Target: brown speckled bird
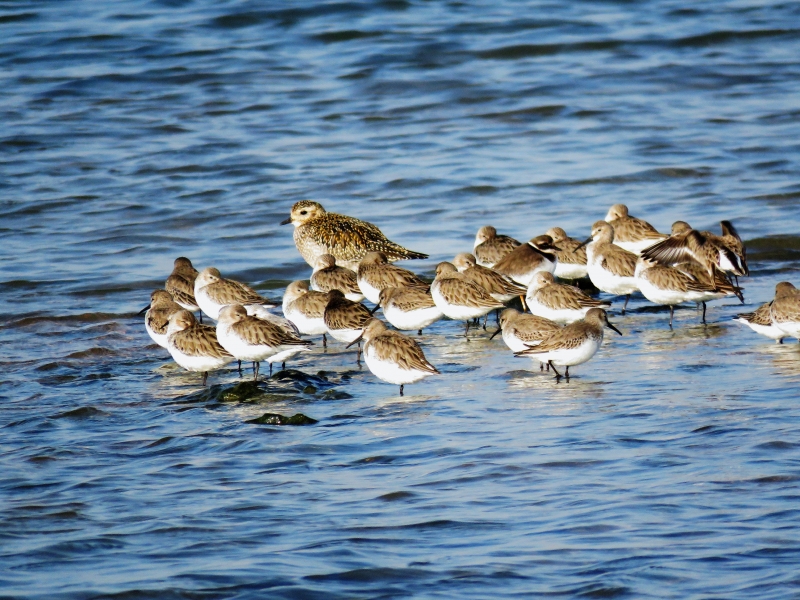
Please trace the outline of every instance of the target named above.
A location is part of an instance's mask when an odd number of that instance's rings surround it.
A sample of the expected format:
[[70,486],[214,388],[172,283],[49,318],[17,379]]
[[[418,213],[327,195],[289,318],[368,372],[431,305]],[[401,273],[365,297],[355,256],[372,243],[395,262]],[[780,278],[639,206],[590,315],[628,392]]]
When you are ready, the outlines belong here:
[[498,235],[495,227],[486,225],[478,230],[473,248],[473,252],[479,265],[486,267],[491,268],[505,256],[521,244],[517,239],[504,235]]
[[360,261],[368,252],[375,251],[383,252],[390,262],[407,259],[428,259],[428,255],[411,251],[391,241],[373,224],[348,216],[327,212],[319,203],[305,200],[295,203],[291,210],[290,216],[280,224],[294,224],[294,241],[303,259],[313,267],[317,258],[323,254],[332,254],[338,264],[355,271]]

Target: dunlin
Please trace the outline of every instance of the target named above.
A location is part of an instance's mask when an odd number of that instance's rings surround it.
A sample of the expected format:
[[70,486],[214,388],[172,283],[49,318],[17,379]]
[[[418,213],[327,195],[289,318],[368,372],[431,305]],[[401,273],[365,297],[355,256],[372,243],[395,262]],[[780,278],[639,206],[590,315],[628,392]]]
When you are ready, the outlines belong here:
[[494,226],[484,226],[479,229],[477,233],[474,245],[473,252],[479,265],[490,268],[492,267],[515,248],[520,246],[520,242],[515,239],[505,235],[498,235]]
[[284,316],[297,326],[300,333],[306,335],[322,335],[323,341],[323,346],[327,346],[327,341],[325,336],[327,329],[323,319],[325,308],[328,302],[328,297],[327,293],[309,290],[309,284],[304,281],[293,281],[285,290],[282,306]]
[[553,367],[556,377],[560,380],[561,374],[555,369],[556,365],[566,367],[565,376],[569,380],[569,367],[584,363],[591,359],[599,349],[603,341],[605,325],[622,336],[620,331],[608,321],[607,313],[601,308],[594,308],[588,311],[584,319],[573,323],[555,332],[549,337],[538,345],[517,353],[518,356],[530,356]]
[[198,272],[193,266],[190,260],[185,257],[178,257],[174,262],[174,267],[172,272],[165,282],[165,290],[170,293],[173,300],[185,309],[194,312],[201,310],[198,305],[194,296],[194,285]]
[[234,280],[223,278],[218,269],[211,267],[201,271],[195,281],[195,297],[200,307],[206,315],[213,319],[217,319],[220,311],[225,305],[240,304],[246,307],[253,306],[260,306],[267,308],[277,306],[271,301],[265,298],[249,286]]
[[182,310],[173,314],[170,318],[167,333],[167,348],[175,361],[186,370],[203,373],[202,385],[206,384],[208,372],[219,369],[233,361],[234,357],[221,346],[217,338],[215,328],[205,325],[199,324],[192,313],[187,310]]
[[323,254],[332,254],[339,265],[356,270],[359,262],[369,251],[382,251],[390,261],[429,258],[426,254],[411,251],[387,239],[383,233],[375,225],[355,218],[334,213],[328,213],[319,203],[310,201],[301,201],[294,204],[289,217],[281,225],[292,223],[294,227],[294,241],[303,259],[313,267],[317,257]]
[[445,315],[435,303],[432,296],[427,289],[413,288],[388,288],[381,290],[378,303],[382,309],[385,317],[394,327],[403,330],[415,330],[421,335],[422,329],[441,319]]
[[357,272],[358,286],[366,298],[371,302],[377,304],[379,300],[380,290],[388,288],[401,287],[403,288],[414,287],[429,289],[429,284],[410,271],[390,264],[386,255],[381,252],[368,252],[359,264]]
[[518,284],[509,278],[489,268],[478,265],[475,256],[469,253],[462,253],[455,256],[452,263],[460,273],[463,273],[465,277],[481,286],[494,298],[500,302],[505,303],[516,297],[525,294],[526,288]]
[[170,317],[175,313],[181,310],[187,310],[172,300],[172,296],[165,290],[157,290],[151,293],[151,300],[149,306],[142,311],[145,315],[145,327],[148,334],[155,343],[164,348],[167,348],[167,330]]
[[609,308],[610,302],[592,298],[576,287],[568,285],[557,283],[552,273],[546,272],[539,272],[535,277],[527,291],[526,300],[528,307],[532,314],[563,324],[567,324],[582,319],[591,308]]
[[783,343],[783,338],[788,335],[772,322],[771,313],[771,309],[772,301],[762,305],[752,313],[744,313],[736,315],[735,320],[746,325],[757,333],[774,340],[779,344]]
[[355,272],[347,268],[337,266],[335,257],[330,254],[324,254],[318,257],[314,265],[314,269],[310,279],[311,289],[318,292],[326,293],[334,289],[341,290],[347,299],[355,302],[359,302],[364,299],[364,295],[360,290]]
[[442,262],[437,266],[436,277],[431,286],[431,294],[435,303],[446,316],[454,320],[462,320],[466,321],[465,337],[468,333],[470,320],[485,315],[493,309],[502,308],[503,304],[495,299],[481,286],[468,279],[449,262]]
[[702,305],[702,322],[706,323],[706,303],[710,301],[720,299],[731,296],[737,296],[742,303],[744,302],[743,289],[732,284],[722,271],[715,269],[712,277],[700,263],[691,261],[677,264],[673,267],[678,270],[713,289],[705,292],[700,292],[696,294],[693,301]]
[[669,306],[670,312],[669,325],[672,329],[674,310],[675,306],[684,302],[703,302],[707,294],[716,292],[716,288],[712,285],[699,280],[683,271],[676,268],[658,264],[645,258],[641,257],[637,261],[635,273],[640,291],[650,301],[656,304]]
[[588,274],[594,286],[600,290],[615,295],[625,295],[626,299],[622,309],[624,315],[631,294],[639,289],[635,273],[637,256],[613,243],[614,230],[606,221],[598,221],[593,224],[590,238],[586,240]]
[[586,249],[580,240],[569,237],[563,229],[559,227],[553,227],[545,233],[552,238],[553,242],[559,249],[556,253],[557,263],[553,274],[560,279],[569,280],[576,280],[587,276],[587,260]]
[[[539,344],[563,327],[559,324],[542,317],[521,312],[513,308],[507,308],[501,312],[499,320],[499,328],[489,339],[493,339],[498,333],[502,333],[502,339],[513,352],[521,352]],[[540,363],[540,369],[543,370],[544,363]]]
[[[357,339],[363,331],[364,325],[371,317],[370,311],[362,304],[347,300],[340,290],[331,290],[328,294],[328,300],[323,317],[327,329],[331,336],[340,341],[349,344]],[[361,349],[359,344],[357,361],[360,361]]]
[[258,377],[260,361],[274,359],[269,363],[281,361],[303,350],[307,350],[312,343],[287,332],[277,324],[248,315],[246,307],[238,304],[224,306],[220,311],[216,328],[217,338],[222,346],[239,361],[253,361],[254,380]]
[[671,236],[643,251],[642,256],[669,266],[688,261],[698,262],[712,277],[716,269],[732,273],[737,276],[750,274],[747,266],[744,247],[735,229],[729,222],[723,221],[723,237],[717,236],[709,232],[703,232],[692,229],[686,222],[678,221],[673,224]]
[[557,264],[556,252],[560,249],[553,244],[552,238],[548,235],[540,235],[517,247],[495,264],[492,268],[499,273],[508,277],[527,288],[535,275],[541,271],[554,272]]
[[629,215],[627,206],[623,204],[615,204],[609,210],[604,220],[614,228],[614,237],[613,242],[620,247],[638,255],[646,248],[669,237],[665,234],[659,233],[654,227],[645,221]]
[[426,377],[440,373],[426,358],[418,343],[413,339],[396,331],[388,330],[384,323],[378,319],[372,318],[366,323],[362,333],[357,339],[350,343],[348,347],[363,339],[365,343],[363,351],[366,364],[372,373],[380,379],[389,383],[400,386],[400,396],[404,395],[404,385],[417,382]]
[[800,290],[797,290],[794,285],[789,282],[779,282],[776,287],[775,297],[770,308],[770,314],[772,322],[776,327],[785,333],[787,337],[792,337],[800,339]]

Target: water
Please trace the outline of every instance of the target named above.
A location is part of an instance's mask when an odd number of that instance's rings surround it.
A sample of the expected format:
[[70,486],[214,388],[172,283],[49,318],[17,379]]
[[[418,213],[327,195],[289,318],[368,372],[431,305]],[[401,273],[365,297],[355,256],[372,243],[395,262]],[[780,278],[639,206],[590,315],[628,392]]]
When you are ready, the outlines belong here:
[[[798,597],[799,365],[798,344],[774,345],[729,319],[770,299],[775,282],[798,279],[800,93],[800,9],[793,3],[405,2],[136,2],[0,2],[0,453],[0,596],[11,598],[219,598],[488,597],[783,598]],[[277,297],[288,282],[309,275],[281,221],[294,201],[306,198],[377,223],[392,238],[432,258],[404,264],[430,277],[437,262],[469,249],[476,230],[485,223],[524,239],[558,224],[578,238],[617,201],[665,231],[676,218],[713,230],[720,219],[732,219],[748,243],[752,277],[744,280],[747,304],[715,302],[703,328],[693,308],[679,309],[674,332],[666,327],[667,314],[636,298],[599,354],[561,385],[481,332],[465,343],[459,323],[439,322],[421,339],[426,353],[444,374],[408,388],[406,398],[376,379],[337,344],[288,365],[307,375],[270,380],[263,394],[234,402],[224,395],[240,380],[234,371],[212,374],[207,392],[151,344],[136,313],[182,254]],[[266,412],[314,417],[315,426],[285,427],[246,423]]]

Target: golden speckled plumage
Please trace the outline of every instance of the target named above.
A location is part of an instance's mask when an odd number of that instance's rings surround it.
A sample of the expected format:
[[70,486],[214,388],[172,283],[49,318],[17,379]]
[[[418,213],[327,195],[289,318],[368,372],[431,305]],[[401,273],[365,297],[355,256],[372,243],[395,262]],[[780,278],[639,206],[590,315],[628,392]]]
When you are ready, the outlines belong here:
[[374,251],[384,252],[390,261],[427,258],[427,255],[409,250],[391,241],[374,225],[356,218],[328,212],[318,203],[310,201],[301,201],[293,205],[290,218],[282,223],[290,222],[295,226],[294,241],[302,257],[309,265],[313,266],[316,258],[322,254],[332,254],[339,265],[355,270],[358,264],[367,252]]

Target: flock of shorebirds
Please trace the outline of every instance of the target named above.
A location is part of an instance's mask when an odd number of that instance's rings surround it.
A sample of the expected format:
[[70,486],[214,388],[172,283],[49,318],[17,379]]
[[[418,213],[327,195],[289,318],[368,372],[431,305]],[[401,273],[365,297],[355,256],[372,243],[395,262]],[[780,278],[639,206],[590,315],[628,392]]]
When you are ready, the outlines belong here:
[[[593,298],[578,287],[563,282],[588,278],[596,289],[615,296],[625,296],[622,315],[632,293],[638,291],[655,304],[670,306],[670,329],[675,305],[688,301],[702,306],[702,319],[705,324],[706,302],[733,295],[744,301],[737,277],[749,275],[745,247],[732,223],[721,221],[721,235],[695,230],[682,220],[673,224],[670,236],[659,232],[647,222],[629,215],[626,205],[613,205],[604,220],[595,222],[586,241],[571,238],[559,227],[522,243],[486,225],[478,231],[472,253],[461,253],[450,262],[439,263],[432,283],[392,263],[399,260],[428,258],[388,240],[375,225],[352,217],[327,212],[318,202],[300,201],[292,207],[290,217],[281,223],[294,225],[294,241],[304,260],[314,269],[309,281],[293,281],[284,291],[281,316],[268,311],[278,305],[244,283],[224,278],[213,266],[198,272],[188,258],[178,257],[163,289],[152,292],[150,305],[144,309],[146,330],[155,342],[168,350],[180,367],[202,373],[204,386],[209,372],[235,361],[252,361],[254,378],[258,379],[260,362],[282,363],[313,344],[300,336],[322,336],[322,344],[327,347],[327,334],[350,347],[358,344],[357,361],[363,356],[370,371],[380,379],[401,387],[438,373],[415,339],[390,328],[374,315],[381,308],[386,321],[399,330],[418,332],[444,317],[465,322],[466,337],[471,325],[495,311],[502,339],[517,356],[530,356],[562,378],[556,367],[565,367],[564,376],[569,379],[569,367],[591,360],[602,344],[605,326],[622,335],[608,319],[609,301]],[[800,337],[800,292],[789,282],[778,283],[775,298],[754,312],[736,316],[757,332],[781,342],[784,337]],[[202,324],[202,314],[216,321],[216,327]],[[505,306],[519,298],[523,311]],[[370,310],[362,302],[365,298],[375,306]],[[192,313],[201,311],[199,323]]]

